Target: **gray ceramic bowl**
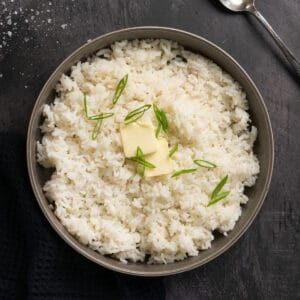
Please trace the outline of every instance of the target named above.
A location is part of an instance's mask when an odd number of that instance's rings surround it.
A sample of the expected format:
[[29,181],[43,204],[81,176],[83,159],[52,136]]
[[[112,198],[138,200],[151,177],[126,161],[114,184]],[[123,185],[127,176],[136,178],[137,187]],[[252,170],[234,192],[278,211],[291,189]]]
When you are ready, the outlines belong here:
[[[30,179],[35,196],[44,214],[57,233],[74,249],[92,261],[102,266],[116,271],[139,276],[163,276],[183,272],[200,266],[212,260],[225,251],[236,242],[247,229],[254,219],[261,207],[269,187],[273,168],[274,146],[271,125],[265,105],[259,92],[251,79],[237,62],[220,48],[208,41],[196,35],[176,29],[157,27],[137,27],[120,30],[106,34],[84,45],[69,56],[54,72],[44,86],[35,104],[29,125],[27,141],[27,160]],[[258,156],[260,163],[261,171],[255,186],[246,191],[250,200],[243,208],[243,213],[233,230],[226,236],[217,236],[210,249],[203,251],[196,257],[191,257],[179,262],[163,265],[150,265],[139,263],[133,263],[123,264],[109,257],[101,255],[78,242],[73,236],[69,234],[56,217],[51,209],[42,189],[45,182],[51,175],[51,171],[43,168],[36,163],[36,141],[41,139],[41,133],[39,127],[43,121],[41,113],[43,104],[53,101],[54,91],[55,86],[61,75],[69,71],[72,65],[79,61],[84,59],[92,54],[97,50],[107,46],[116,41],[126,39],[141,39],[144,38],[162,38],[176,41],[188,49],[210,58],[240,82],[246,92],[249,101],[251,118],[254,124],[258,129],[258,138],[255,144],[255,152]]]

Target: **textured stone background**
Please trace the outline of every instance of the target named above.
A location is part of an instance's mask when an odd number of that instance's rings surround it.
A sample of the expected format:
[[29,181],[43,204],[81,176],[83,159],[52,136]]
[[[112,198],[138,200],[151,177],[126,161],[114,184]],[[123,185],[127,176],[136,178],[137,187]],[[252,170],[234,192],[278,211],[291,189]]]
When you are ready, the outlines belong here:
[[[59,0],[46,1],[36,0],[0,0],[0,133],[18,134],[21,139],[25,139],[28,122],[35,99],[50,74],[61,61],[74,50],[88,40],[113,30],[126,27],[142,25],[159,25],[180,28],[200,35],[210,40],[229,52],[246,70],[256,83],[264,98],[270,114],[275,138],[275,170],[270,190],[263,208],[254,223],[246,233],[229,251],[203,267],[186,273],[159,279],[136,279],[139,283],[148,285],[157,280],[164,286],[166,299],[216,299],[220,298],[237,299],[295,299],[300,297],[299,223],[300,199],[300,121],[300,89],[296,79],[289,70],[287,64],[271,39],[252,16],[230,14],[219,7],[214,0],[105,0],[101,1]],[[257,6],[296,55],[300,59],[300,0],[283,1],[279,0],[257,0]],[[95,266],[82,257],[75,260],[93,270],[92,274],[96,276]],[[57,242],[73,255],[73,250],[63,243]],[[42,223],[52,231],[46,222]]]

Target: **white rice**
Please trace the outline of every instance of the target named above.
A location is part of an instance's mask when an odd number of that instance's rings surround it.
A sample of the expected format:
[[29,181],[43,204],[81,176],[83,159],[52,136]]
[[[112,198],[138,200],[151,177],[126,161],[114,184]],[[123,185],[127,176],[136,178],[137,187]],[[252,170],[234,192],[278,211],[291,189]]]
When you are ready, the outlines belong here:
[[[114,43],[111,48],[101,50],[93,57],[72,67],[70,76],[63,75],[57,87],[57,96],[52,105],[45,105],[43,112],[45,119],[42,129],[43,135],[42,141],[37,143],[38,161],[45,167],[55,167],[55,171],[44,187],[48,200],[53,203],[55,214],[70,233],[82,243],[103,254],[109,254],[123,262],[132,261],[146,261],[150,263],[169,263],[199,254],[199,250],[209,249],[214,238],[213,231],[217,230],[225,235],[234,227],[241,214],[241,205],[247,202],[248,198],[244,193],[244,187],[254,185],[259,169],[259,163],[252,149],[257,133],[256,127],[248,128],[250,122],[246,97],[238,82],[210,60],[186,50],[175,42],[164,40],[134,40]],[[170,132],[168,139],[170,147],[178,142],[179,149],[172,158],[174,171],[195,167],[193,159],[204,159],[215,163],[218,167],[210,171],[201,167],[196,173],[186,174],[173,178],[169,175],[143,179],[138,175],[134,164],[125,160],[118,127],[127,113],[142,105],[155,103],[166,112],[169,123]],[[95,141],[90,138],[95,122],[85,119],[83,103],[83,93],[87,93],[88,107],[91,114],[114,111],[114,117],[104,120],[101,132]],[[230,196],[207,208],[211,192],[226,174],[229,180],[223,190],[230,190]],[[112,99],[117,83],[126,74],[130,74],[127,85],[117,104],[112,108]],[[157,124],[153,113],[150,109],[142,118],[152,120],[153,124]]]

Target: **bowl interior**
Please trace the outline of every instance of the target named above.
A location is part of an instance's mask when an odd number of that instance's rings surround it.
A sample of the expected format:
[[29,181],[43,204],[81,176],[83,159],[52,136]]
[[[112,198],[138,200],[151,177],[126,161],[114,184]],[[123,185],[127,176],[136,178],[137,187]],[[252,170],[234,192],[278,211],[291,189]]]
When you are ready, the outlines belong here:
[[[246,230],[257,214],[265,198],[270,182],[273,166],[273,137],[269,118],[262,98],[254,84],[246,73],[231,57],[218,47],[204,39],[192,34],[175,29],[156,27],[139,27],[121,30],[104,35],[81,47],[68,57],[55,71],[51,76],[40,93],[33,110],[28,130],[27,149],[27,160],[30,178],[34,193],[42,210],[52,226],[63,239],[76,250],[91,260],[105,267],[124,273],[145,276],[162,276],[182,272],[200,266],[218,256],[231,246]],[[199,256],[187,258],[183,261],[165,265],[150,265],[139,263],[132,263],[124,264],[107,256],[103,256],[81,244],[71,235],[67,231],[58,220],[50,208],[48,202],[43,193],[42,188],[44,184],[50,177],[53,170],[45,169],[36,163],[36,141],[41,140],[41,133],[39,127],[43,121],[41,113],[43,104],[52,102],[54,98],[54,90],[57,82],[63,73],[68,73],[72,65],[89,56],[99,49],[106,47],[117,40],[130,39],[162,38],[176,41],[188,49],[205,56],[215,62],[240,82],[246,92],[249,103],[252,122],[258,129],[258,137],[253,150],[259,158],[261,171],[254,187],[248,189],[249,202],[243,206],[243,213],[233,230],[225,237],[220,235],[214,240],[210,249],[200,252]]]

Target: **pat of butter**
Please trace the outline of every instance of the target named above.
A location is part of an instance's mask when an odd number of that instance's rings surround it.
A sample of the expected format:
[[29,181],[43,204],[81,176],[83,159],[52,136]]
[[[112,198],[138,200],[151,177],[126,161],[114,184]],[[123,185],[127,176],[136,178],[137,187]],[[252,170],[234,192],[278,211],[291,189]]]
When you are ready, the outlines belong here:
[[142,150],[144,155],[146,155],[157,151],[158,143],[154,133],[154,128],[151,122],[134,122],[127,125],[121,123],[120,128],[121,138],[125,155],[127,157],[135,157],[138,145]]
[[145,177],[150,177],[168,174],[172,172],[173,170],[171,159],[169,157],[169,153],[168,142],[164,139],[159,139],[158,142],[158,148],[156,152],[145,156],[145,160],[155,165],[157,167],[153,169],[151,169],[146,167],[145,172]]

